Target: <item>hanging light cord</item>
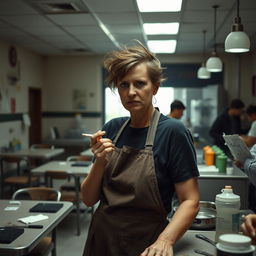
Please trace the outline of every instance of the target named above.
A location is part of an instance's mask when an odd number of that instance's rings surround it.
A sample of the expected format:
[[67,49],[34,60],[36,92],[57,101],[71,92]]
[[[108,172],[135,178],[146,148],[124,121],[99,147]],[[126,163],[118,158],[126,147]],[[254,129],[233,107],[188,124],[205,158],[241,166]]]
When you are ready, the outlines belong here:
[[206,39],[206,30],[203,30],[203,63],[205,64],[206,55],[205,52],[206,54],[205,47],[206,41],[205,43]]
[[237,1],[237,16],[240,20],[239,11],[240,5],[240,1],[238,0]]
[[243,31],[243,25],[241,23],[241,19],[239,13],[240,6],[240,2],[241,1],[237,0],[237,14],[235,18],[235,23],[233,27],[233,31]]
[[216,54],[216,20],[217,14],[216,16],[217,8],[220,6],[217,5],[215,5],[213,6],[214,10],[214,51]]

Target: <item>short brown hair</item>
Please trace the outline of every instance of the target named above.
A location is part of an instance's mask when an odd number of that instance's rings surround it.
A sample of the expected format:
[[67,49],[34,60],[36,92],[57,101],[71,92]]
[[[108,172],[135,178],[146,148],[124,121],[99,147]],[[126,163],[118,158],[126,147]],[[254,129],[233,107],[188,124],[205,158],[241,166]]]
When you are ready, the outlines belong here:
[[161,64],[154,54],[149,51],[142,43],[136,40],[137,45],[130,47],[125,46],[118,50],[111,52],[105,56],[104,62],[104,66],[108,72],[108,77],[107,75],[106,81],[107,85],[112,89],[116,87],[118,82],[132,69],[139,64],[146,63],[148,68],[148,74],[152,83],[157,84],[165,80],[163,77]]

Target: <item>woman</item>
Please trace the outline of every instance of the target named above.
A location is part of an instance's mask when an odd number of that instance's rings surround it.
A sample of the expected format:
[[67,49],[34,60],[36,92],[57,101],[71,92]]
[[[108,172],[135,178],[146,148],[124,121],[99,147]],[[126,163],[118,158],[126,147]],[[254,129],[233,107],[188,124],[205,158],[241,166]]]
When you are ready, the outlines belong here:
[[[81,188],[84,203],[88,206],[92,206],[100,200],[100,204],[93,216],[83,256],[140,256],[162,255],[173,256],[173,244],[181,237],[191,224],[199,209],[199,193],[197,181],[198,172],[195,154],[190,133],[185,128],[180,121],[168,118],[155,110],[152,104],[152,98],[158,91],[162,77],[162,70],[159,60],[143,46],[139,45],[113,52],[107,56],[104,63],[108,73],[108,83],[110,87],[118,90],[122,104],[130,113],[130,117],[117,118],[110,121],[103,127],[103,131],[96,132],[91,139],[91,145],[95,160],[89,174],[83,182]],[[175,191],[181,204],[169,224],[167,220],[167,213],[171,211],[171,201]]]

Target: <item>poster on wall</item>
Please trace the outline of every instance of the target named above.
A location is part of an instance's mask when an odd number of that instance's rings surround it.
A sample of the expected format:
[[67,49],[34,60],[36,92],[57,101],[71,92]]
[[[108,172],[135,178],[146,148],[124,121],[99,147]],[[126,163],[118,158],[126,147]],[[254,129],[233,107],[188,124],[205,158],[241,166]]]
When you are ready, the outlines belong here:
[[76,110],[85,110],[86,108],[86,90],[84,89],[74,89],[73,92],[72,97],[72,101],[73,109]]
[[10,107],[9,96],[8,89],[0,89],[0,113],[9,113],[10,111]]

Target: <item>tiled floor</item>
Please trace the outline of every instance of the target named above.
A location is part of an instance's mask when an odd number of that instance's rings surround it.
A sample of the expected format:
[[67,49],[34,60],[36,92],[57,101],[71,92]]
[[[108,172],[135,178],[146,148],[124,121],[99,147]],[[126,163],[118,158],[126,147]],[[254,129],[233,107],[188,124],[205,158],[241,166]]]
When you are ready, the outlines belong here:
[[[80,218],[80,222],[81,232],[80,236],[77,236],[76,231],[77,233],[76,222],[76,212],[71,212],[57,227],[57,237],[56,235],[57,241],[56,240],[57,248],[57,256],[82,256],[85,243],[91,219],[91,213],[86,210],[87,207],[81,202],[81,209],[83,209],[86,211],[81,212]],[[59,180],[54,180],[53,185],[57,190],[59,188],[63,181]]]
[[58,225],[57,230],[57,256],[80,256],[82,255],[86,239],[89,226],[91,219],[91,214],[86,212],[82,213],[81,216],[80,220],[81,226],[81,235],[79,236],[76,235],[76,214],[72,212]]

